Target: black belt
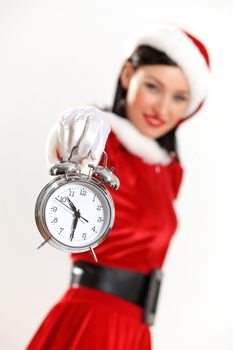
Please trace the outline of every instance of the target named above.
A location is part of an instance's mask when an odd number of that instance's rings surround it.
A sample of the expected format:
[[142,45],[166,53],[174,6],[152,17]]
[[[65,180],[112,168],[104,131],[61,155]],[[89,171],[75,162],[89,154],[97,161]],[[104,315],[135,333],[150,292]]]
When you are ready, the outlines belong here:
[[144,322],[150,325],[154,323],[156,308],[158,300],[162,276],[162,272],[157,269],[153,270],[149,276],[141,273],[127,270],[119,269],[88,263],[88,262],[81,261],[73,263],[71,279],[71,286],[77,286],[81,285],[97,289],[115,295],[140,306],[144,309],[143,318]]

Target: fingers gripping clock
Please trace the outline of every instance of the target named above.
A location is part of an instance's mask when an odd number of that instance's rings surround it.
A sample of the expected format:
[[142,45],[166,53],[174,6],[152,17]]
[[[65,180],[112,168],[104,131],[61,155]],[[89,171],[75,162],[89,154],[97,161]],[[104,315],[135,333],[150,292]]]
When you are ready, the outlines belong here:
[[51,169],[51,174],[58,176],[45,186],[38,196],[35,208],[35,218],[38,229],[40,233],[45,240],[40,246],[48,242],[54,247],[67,252],[82,252],[90,250],[95,260],[97,259],[93,249],[101,243],[106,238],[112,227],[115,215],[114,204],[111,196],[104,184],[104,182],[116,189],[119,187],[119,180],[113,173],[112,169],[107,169],[107,154],[104,152],[105,159],[104,166],[95,166],[89,165],[90,171],[88,175],[82,174],[77,164],[70,161],[61,161]]

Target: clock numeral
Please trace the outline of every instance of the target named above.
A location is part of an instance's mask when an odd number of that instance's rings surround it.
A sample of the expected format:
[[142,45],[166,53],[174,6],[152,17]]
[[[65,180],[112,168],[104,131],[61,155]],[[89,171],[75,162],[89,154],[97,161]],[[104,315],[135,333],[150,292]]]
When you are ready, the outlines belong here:
[[94,228],[93,226],[91,230],[96,233],[97,233],[96,229],[95,225]]
[[55,206],[50,209],[54,210],[52,211],[55,212],[57,211],[57,207]]
[[58,222],[58,218],[56,217],[50,222],[53,223],[57,223]]
[[60,201],[63,203],[65,203],[67,201],[67,197],[62,197],[61,195]]
[[97,205],[97,206],[96,210],[100,211],[103,207],[102,205]]
[[70,188],[69,191],[69,195],[70,197],[74,197],[74,190],[73,192]]
[[92,201],[95,202],[96,195],[95,193]]
[[87,194],[87,193],[86,189],[82,188],[81,190],[80,188],[80,195],[86,196]]
[[59,234],[61,234],[61,233],[64,229],[65,228],[61,227],[60,228]]
[[87,235],[88,234],[84,233],[83,232],[82,237],[85,241],[87,237]]
[[103,222],[105,220],[101,217],[98,217],[97,220],[98,223]]

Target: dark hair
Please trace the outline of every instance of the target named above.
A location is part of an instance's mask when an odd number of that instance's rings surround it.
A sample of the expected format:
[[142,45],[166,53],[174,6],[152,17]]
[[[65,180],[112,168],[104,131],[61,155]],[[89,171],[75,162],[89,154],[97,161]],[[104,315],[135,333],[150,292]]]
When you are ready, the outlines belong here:
[[[176,66],[178,65],[163,52],[153,48],[145,45],[139,46],[127,60],[127,62],[130,62],[135,69],[143,65],[161,64],[163,65]],[[127,90],[122,87],[121,81],[119,76],[118,82],[112,108],[112,112],[115,113],[123,118],[127,118],[126,111],[126,102],[125,104]],[[170,153],[175,153],[178,160],[178,153],[175,132],[175,128],[169,132],[156,140],[160,145]]]

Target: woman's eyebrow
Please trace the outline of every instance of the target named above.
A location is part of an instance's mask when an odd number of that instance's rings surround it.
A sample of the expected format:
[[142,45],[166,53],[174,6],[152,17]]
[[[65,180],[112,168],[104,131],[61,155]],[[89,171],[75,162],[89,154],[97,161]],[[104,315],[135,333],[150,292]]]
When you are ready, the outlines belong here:
[[189,95],[190,94],[189,91],[185,90],[177,90],[176,93],[181,94]]
[[164,86],[164,84],[158,79],[153,76],[149,75],[146,75],[146,78],[154,80],[154,81],[162,86]]

